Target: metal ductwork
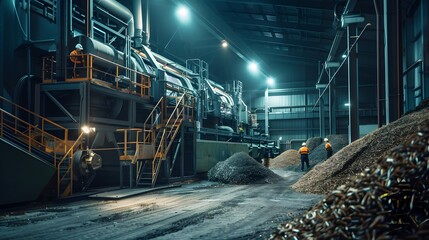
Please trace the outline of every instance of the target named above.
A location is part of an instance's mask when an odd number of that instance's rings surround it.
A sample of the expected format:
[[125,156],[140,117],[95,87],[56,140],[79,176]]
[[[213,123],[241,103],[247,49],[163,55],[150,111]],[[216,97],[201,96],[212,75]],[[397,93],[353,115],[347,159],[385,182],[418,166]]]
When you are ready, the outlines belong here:
[[147,46],[149,46],[150,42],[150,17],[149,4],[149,0],[145,0],[146,4],[145,15],[145,27],[144,31],[145,33],[145,37],[144,44]]
[[127,34],[132,37],[134,37],[134,20],[133,15],[130,10],[121,4],[114,0],[95,0],[94,3],[95,4],[110,12],[113,15],[117,17],[123,21],[128,24]]
[[142,6],[142,0],[133,0],[133,4],[132,8],[135,21],[135,28],[134,43],[134,47],[138,49],[139,49],[142,47],[143,37],[142,33],[143,31],[143,25]]
[[86,36],[81,35],[77,37],[75,37],[72,41],[73,46],[77,43],[79,43],[83,45],[84,51],[86,54],[93,54],[97,56],[112,62],[119,64],[124,64],[124,53],[117,50],[112,46],[110,46],[94,39]]

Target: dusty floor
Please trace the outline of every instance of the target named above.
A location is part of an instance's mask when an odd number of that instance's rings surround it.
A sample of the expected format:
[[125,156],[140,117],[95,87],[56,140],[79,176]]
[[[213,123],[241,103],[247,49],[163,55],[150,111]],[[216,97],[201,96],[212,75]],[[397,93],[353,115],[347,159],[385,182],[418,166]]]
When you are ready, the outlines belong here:
[[187,184],[180,187],[166,189],[124,199],[111,201],[91,199],[86,199],[60,204],[44,206],[37,209],[10,212],[6,211],[0,215],[0,239],[152,239],[266,239],[279,224],[292,219],[309,208],[322,199],[321,195],[304,194],[293,191],[290,187],[303,174],[278,170],[274,171],[286,180],[273,184],[233,185],[228,185],[205,181]]

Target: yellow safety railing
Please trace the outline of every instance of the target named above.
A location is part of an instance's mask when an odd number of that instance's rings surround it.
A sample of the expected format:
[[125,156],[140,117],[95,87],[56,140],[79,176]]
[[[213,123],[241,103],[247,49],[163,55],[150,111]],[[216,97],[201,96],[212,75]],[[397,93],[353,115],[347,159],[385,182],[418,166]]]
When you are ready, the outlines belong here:
[[[0,96],[1,103],[0,114],[0,136],[11,138],[17,140],[25,146],[29,153],[37,149],[52,157],[53,161],[52,164],[57,168],[57,196],[62,197],[71,195],[73,186],[73,172],[72,165],[73,155],[76,149],[81,147],[83,132],[74,143],[68,140],[69,130],[50,120],[20,106]],[[10,109],[16,114],[13,114],[3,109],[4,108]],[[21,115],[29,120],[24,120],[16,115]],[[55,136],[50,132],[56,132],[59,136]],[[63,190],[60,188],[64,185],[66,185]],[[65,162],[67,164],[64,169]]]
[[140,128],[132,128],[128,129],[117,129],[116,131],[121,133],[122,131],[123,135],[123,140],[117,142],[119,149],[123,150],[123,154],[120,156],[120,160],[125,160],[129,161],[130,159],[134,164],[136,160],[137,160],[139,148],[139,144],[141,144],[140,137],[143,130]]
[[[89,81],[94,82],[100,85],[117,89],[121,91],[138,95],[141,97],[150,97],[151,80],[150,76],[132,69],[124,67],[119,64],[91,54],[84,54],[75,56],[72,57],[79,57],[83,60],[81,64],[75,64],[70,62],[69,66],[66,69],[66,76],[65,80],[70,82],[83,81]],[[56,72],[55,66],[56,62],[54,58],[50,56],[51,57],[44,57],[43,60],[42,79],[43,83],[50,83],[55,82]],[[70,54],[67,58],[70,59]]]
[[183,118],[184,109],[183,104],[183,100],[186,95],[182,95],[177,102],[172,113],[171,114],[165,124],[165,126],[162,131],[162,135],[157,147],[154,158],[152,162],[152,186],[154,186],[156,182],[159,172],[162,160],[165,160],[171,146],[176,136],[179,131]]
[[[0,96],[0,102],[2,107],[1,111],[3,112],[1,122],[3,128],[7,129],[16,136],[24,143],[26,144],[29,151],[31,152],[33,147],[43,149],[45,152],[53,154],[54,159],[57,159],[57,154],[61,154],[67,152],[69,143],[68,138],[69,130],[54,122],[20,106]],[[56,136],[49,132],[56,132]],[[10,112],[3,110],[5,109],[10,109]],[[25,116],[28,120],[22,120]],[[4,129],[1,134],[5,134]],[[56,160],[53,164],[56,166]],[[9,113],[11,112],[16,114]]]
[[58,163],[57,168],[57,198],[69,196],[73,194],[73,161],[74,153],[77,149],[81,149],[82,145],[83,137],[85,133],[83,131],[77,139],[61,159]]

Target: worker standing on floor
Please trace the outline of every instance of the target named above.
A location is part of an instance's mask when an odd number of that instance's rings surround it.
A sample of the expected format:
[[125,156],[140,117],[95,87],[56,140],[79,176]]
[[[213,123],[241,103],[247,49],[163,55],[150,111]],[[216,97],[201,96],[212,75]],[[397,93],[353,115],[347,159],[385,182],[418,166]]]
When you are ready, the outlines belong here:
[[309,152],[309,148],[307,147],[305,141],[304,143],[303,141],[302,146],[298,151],[301,156],[301,170],[304,171],[304,163],[306,163],[307,169],[308,171],[310,167],[309,162],[309,156],[308,158]]
[[333,155],[333,151],[332,146],[329,142],[329,139],[328,138],[324,138],[325,145],[325,149],[327,153],[327,159],[331,157]]

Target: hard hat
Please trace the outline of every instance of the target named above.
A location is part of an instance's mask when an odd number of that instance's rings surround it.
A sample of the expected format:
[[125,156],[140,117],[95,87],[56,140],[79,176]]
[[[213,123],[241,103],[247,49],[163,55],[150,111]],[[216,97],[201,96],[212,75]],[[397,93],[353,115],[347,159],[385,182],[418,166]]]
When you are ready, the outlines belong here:
[[306,146],[306,143],[304,142],[303,141],[302,146]]
[[79,44],[76,44],[75,48],[81,50],[83,50],[83,46],[82,45],[78,43]]
[[327,141],[329,141],[328,138],[324,138],[325,143]]

